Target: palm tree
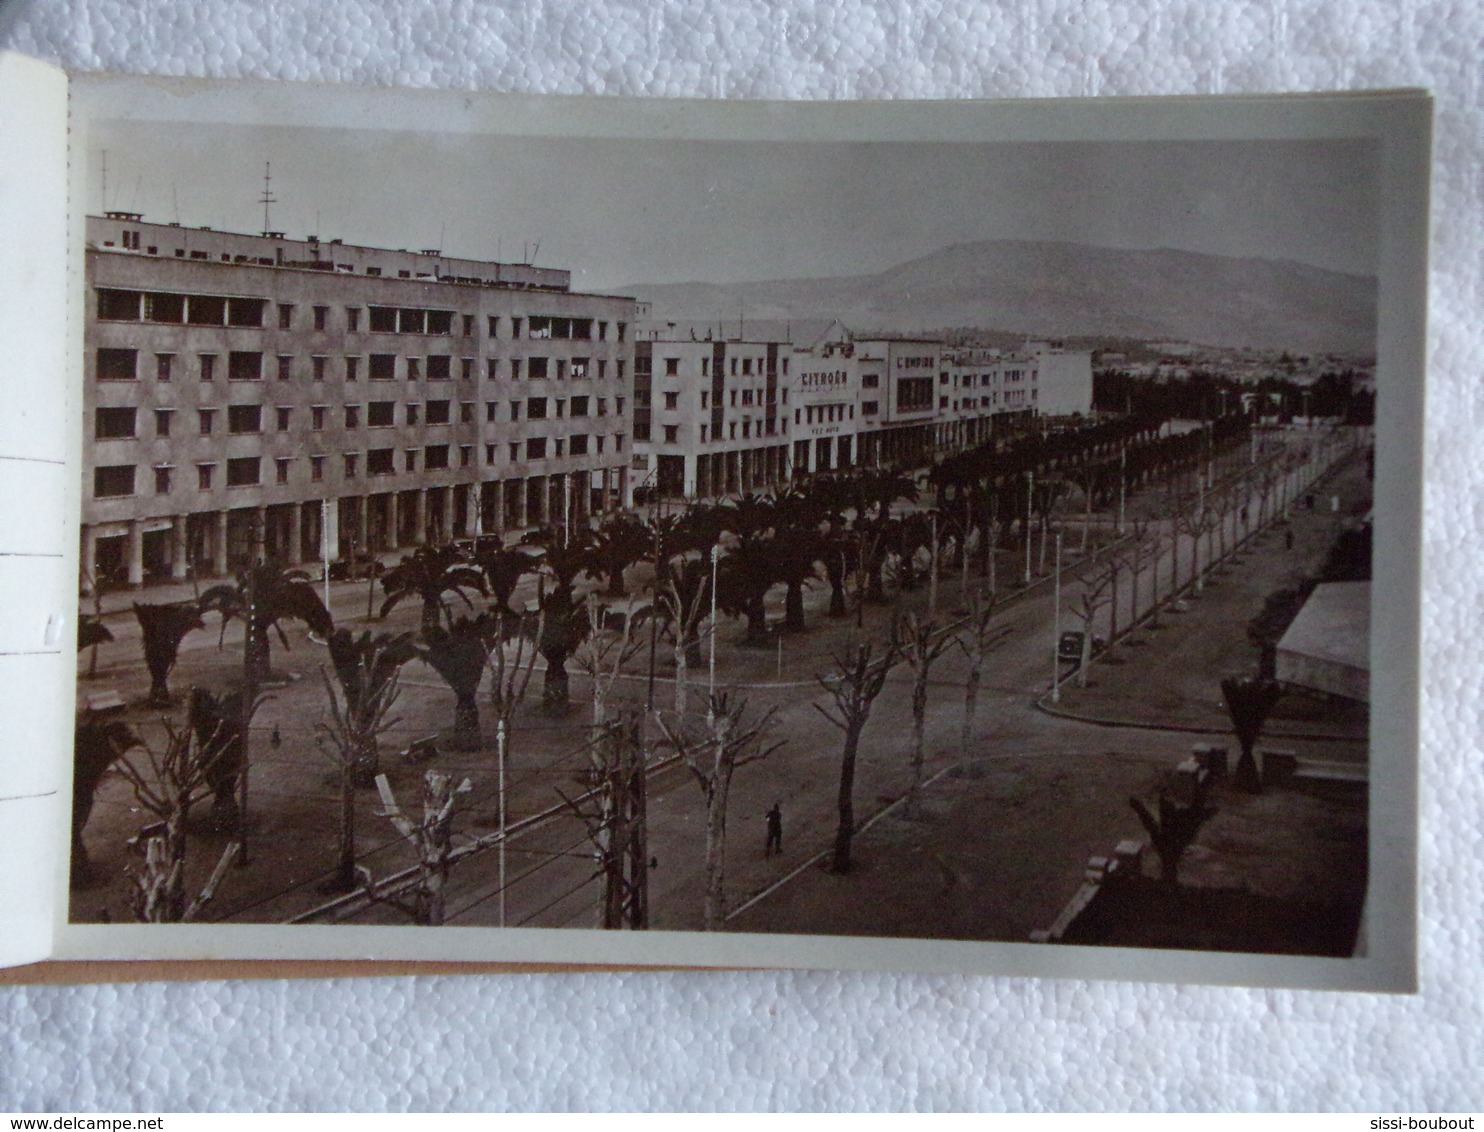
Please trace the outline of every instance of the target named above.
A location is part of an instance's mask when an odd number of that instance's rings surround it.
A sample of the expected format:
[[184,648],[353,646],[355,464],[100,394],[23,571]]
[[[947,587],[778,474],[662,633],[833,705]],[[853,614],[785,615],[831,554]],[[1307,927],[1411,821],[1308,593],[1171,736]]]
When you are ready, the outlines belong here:
[[508,549],[496,546],[479,550],[474,557],[474,564],[484,573],[492,606],[497,613],[514,612],[511,605],[515,591],[522,577],[535,571],[538,565],[534,556],[518,548]]
[[791,632],[801,632],[806,629],[803,595],[806,586],[817,580],[819,562],[825,551],[821,536],[814,530],[797,528],[778,533],[770,541],[774,562],[773,572],[775,580],[786,585],[784,629]]
[[204,782],[213,794],[212,812],[217,826],[225,831],[238,829],[242,816],[237,797],[238,780],[244,770],[242,738],[260,701],[255,698],[249,711],[244,713],[244,692],[234,691],[219,695],[203,688],[192,688],[188,700],[187,726],[194,733],[194,747],[204,769]]
[[286,569],[275,563],[253,565],[240,573],[235,584],[221,584],[205,590],[198,601],[201,615],[214,611],[220,614],[222,631],[232,619],[241,618],[245,624],[245,659],[248,678],[257,686],[270,678],[270,629],[276,629],[284,648],[290,647],[280,622],[290,619],[303,620],[318,637],[327,638],[333,631],[333,620],[304,571]]
[[805,629],[803,593],[805,587],[817,578],[819,561],[827,549],[820,531],[824,517],[814,495],[796,488],[786,488],[767,497],[773,514],[773,537],[776,578],[786,586],[784,629],[798,633]]
[[422,600],[422,629],[425,634],[452,614],[444,595],[452,593],[462,599],[472,612],[473,605],[463,590],[472,588],[482,595],[486,593],[483,572],[469,563],[459,551],[450,545],[419,547],[381,577],[381,586],[387,595],[378,615],[384,620],[393,608],[405,598],[416,597]]
[[551,714],[562,714],[570,705],[570,685],[566,662],[586,638],[591,629],[591,618],[587,608],[587,599],[576,597],[570,584],[559,584],[542,597],[540,605],[540,627],[537,646],[546,664],[543,692],[543,705]]
[[621,514],[607,520],[594,535],[589,553],[592,571],[606,578],[605,595],[612,597],[625,596],[624,571],[628,566],[652,556],[653,536],[651,530],[632,516]]
[[110,767],[126,750],[139,745],[140,741],[136,734],[120,720],[101,717],[89,713],[80,719],[75,727],[71,835],[71,884],[75,886],[87,883],[92,879],[92,869],[82,834],[91,813],[97,788]]
[[455,695],[453,742],[455,749],[468,751],[480,749],[481,739],[477,693],[490,652],[499,636],[499,621],[485,612],[473,618],[457,617],[446,629],[439,624],[423,631],[422,657],[439,674]]
[[172,701],[167,682],[169,674],[176,663],[180,645],[187,632],[205,627],[198,607],[194,601],[161,604],[133,603],[133,610],[139,622],[145,662],[151,677],[151,687],[146,703],[152,707],[169,707]]
[[756,645],[766,641],[766,614],[764,599],[769,589],[779,580],[780,559],[769,536],[775,527],[776,515],[772,506],[763,498],[749,494],[716,509],[717,520],[724,530],[734,536],[736,542],[722,560],[719,571],[717,602],[728,615],[742,615],[747,621],[746,644]]
[[82,614],[78,620],[78,629],[77,650],[80,651],[114,639],[113,635],[97,616]]
[[830,590],[830,602],[827,614],[832,617],[843,617],[847,614],[845,588],[848,574],[859,566],[858,542],[848,531],[835,528],[832,523],[830,533],[822,535],[818,553]]
[[[329,654],[344,706],[339,711],[356,743],[350,761],[351,777],[355,786],[370,787],[379,771],[378,729],[368,726],[389,708],[401,666],[419,655],[412,633],[373,635],[365,631],[357,638],[348,629],[338,629],[328,639]],[[326,684],[334,708],[334,694],[327,678]]]
[[1158,793],[1157,813],[1152,813],[1139,797],[1130,797],[1129,803],[1148,833],[1160,861],[1160,881],[1170,886],[1177,886],[1179,861],[1202,827],[1218,810],[1207,804],[1207,782],[1202,778],[1196,786],[1194,799],[1188,805],[1172,801],[1164,790]]
[[1234,776],[1234,783],[1238,789],[1254,794],[1262,793],[1262,781],[1256,765],[1254,749],[1266,721],[1282,693],[1282,687],[1275,681],[1260,677],[1227,677],[1220,682],[1235,732],[1241,747],[1241,752]]
[[336,871],[324,891],[347,892],[357,887],[355,840],[355,788],[372,785],[379,770],[378,736],[397,722],[387,717],[398,696],[397,678],[401,666],[418,654],[411,633],[392,635],[363,633],[358,639],[343,628],[331,635],[328,645],[340,691],[338,698],[330,678],[322,673],[330,709],[330,720],[320,725],[321,736],[332,747],[340,770],[341,804],[339,847]]

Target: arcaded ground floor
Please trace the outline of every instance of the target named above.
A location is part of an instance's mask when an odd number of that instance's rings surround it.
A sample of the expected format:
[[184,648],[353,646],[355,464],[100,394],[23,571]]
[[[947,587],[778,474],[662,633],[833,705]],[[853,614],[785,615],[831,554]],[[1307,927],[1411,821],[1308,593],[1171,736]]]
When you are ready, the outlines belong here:
[[85,525],[81,529],[82,584],[89,592],[99,579],[113,588],[228,574],[261,555],[290,565],[382,553],[413,546],[547,525],[570,525],[625,504],[629,469],[619,467],[519,477],[479,483],[446,485],[272,504],[259,504]]

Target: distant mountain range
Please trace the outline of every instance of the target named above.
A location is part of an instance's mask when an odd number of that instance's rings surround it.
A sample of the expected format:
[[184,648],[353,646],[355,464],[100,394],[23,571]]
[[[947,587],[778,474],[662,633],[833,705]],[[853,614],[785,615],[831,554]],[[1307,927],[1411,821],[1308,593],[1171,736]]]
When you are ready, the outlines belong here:
[[1377,283],[1375,277],[1348,275],[1288,261],[1229,257],[1164,249],[1128,250],[1061,242],[1002,240],[955,245],[875,274],[735,283],[632,284],[612,291],[652,302],[655,318],[683,322],[723,321],[734,326],[742,310],[748,319],[838,318],[851,328],[909,332],[954,326],[1021,332],[1037,336],[1103,336],[1179,340],[1215,346],[1245,346],[1306,352],[1369,353],[1375,350]]

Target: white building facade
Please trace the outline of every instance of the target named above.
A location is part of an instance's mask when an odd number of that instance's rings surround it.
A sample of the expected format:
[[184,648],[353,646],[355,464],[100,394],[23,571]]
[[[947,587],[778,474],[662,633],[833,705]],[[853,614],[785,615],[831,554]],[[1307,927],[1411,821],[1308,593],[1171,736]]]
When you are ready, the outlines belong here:
[[120,585],[227,573],[260,554],[286,563],[384,552],[422,543],[581,519],[625,502],[630,451],[634,300],[572,292],[567,271],[358,246],[147,223],[137,214],[111,213],[87,219],[82,556],[85,586],[104,579]]

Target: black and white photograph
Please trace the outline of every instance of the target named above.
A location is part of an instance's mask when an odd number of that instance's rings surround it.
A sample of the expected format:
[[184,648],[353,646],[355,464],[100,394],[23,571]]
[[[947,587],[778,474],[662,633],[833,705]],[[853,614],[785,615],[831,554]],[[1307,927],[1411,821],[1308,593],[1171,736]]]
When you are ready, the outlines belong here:
[[314,113],[186,86],[134,117],[95,94],[73,149],[79,352],[76,706],[65,918],[79,954],[262,955],[918,968],[1401,989],[1412,981],[1421,249],[1403,245],[1426,198],[1426,169],[1391,142],[1427,116],[1420,96],[1004,106],[827,107],[484,101],[376,93]]

